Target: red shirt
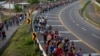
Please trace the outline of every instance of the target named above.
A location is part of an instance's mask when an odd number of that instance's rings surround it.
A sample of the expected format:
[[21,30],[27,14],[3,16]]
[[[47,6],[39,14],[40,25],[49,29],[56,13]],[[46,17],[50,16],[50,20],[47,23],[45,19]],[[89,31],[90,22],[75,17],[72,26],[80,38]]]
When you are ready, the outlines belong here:
[[71,52],[72,53],[67,54],[70,56],[75,56],[75,54]]

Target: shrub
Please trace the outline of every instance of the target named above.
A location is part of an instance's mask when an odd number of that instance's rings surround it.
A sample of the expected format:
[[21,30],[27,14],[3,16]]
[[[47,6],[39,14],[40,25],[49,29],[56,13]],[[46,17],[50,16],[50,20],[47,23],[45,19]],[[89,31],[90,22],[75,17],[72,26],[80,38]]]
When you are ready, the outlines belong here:
[[83,15],[84,10],[85,10],[88,5],[88,3],[89,5],[91,1],[89,0],[85,3],[85,4],[81,10],[81,14]]
[[19,5],[15,4],[14,7],[16,12],[22,12],[22,9]]

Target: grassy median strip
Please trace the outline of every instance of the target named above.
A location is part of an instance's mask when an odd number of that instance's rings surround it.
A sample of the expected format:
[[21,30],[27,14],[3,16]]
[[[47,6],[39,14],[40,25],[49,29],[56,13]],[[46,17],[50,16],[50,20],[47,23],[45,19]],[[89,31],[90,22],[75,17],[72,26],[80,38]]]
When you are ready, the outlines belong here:
[[86,8],[91,1],[89,0],[88,0],[81,9],[81,15],[83,15],[83,13]]
[[[7,49],[6,49],[2,55],[3,56],[39,56],[39,50],[38,45],[36,45],[34,46],[33,41],[31,39],[31,32],[29,30],[30,25],[24,24],[18,29],[18,30],[13,37],[10,42],[10,44]],[[36,52],[35,53],[34,55],[34,47],[35,47]]]

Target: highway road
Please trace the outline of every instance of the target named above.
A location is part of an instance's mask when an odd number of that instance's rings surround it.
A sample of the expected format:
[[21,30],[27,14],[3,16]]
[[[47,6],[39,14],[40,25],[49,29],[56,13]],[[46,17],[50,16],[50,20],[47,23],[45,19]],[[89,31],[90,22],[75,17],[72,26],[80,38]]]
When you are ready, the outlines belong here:
[[[99,45],[100,41],[100,30],[96,28],[89,23],[81,17],[78,13],[79,6],[79,2],[78,1],[76,2],[70,3],[69,5],[65,5],[57,8],[54,8],[53,10],[46,12],[45,13],[40,15],[41,16],[43,16],[47,18],[48,20],[48,24],[53,26],[53,30],[57,29],[56,28],[59,30],[59,34],[60,33],[65,37],[63,38],[68,38],[72,41],[75,42],[76,46],[76,50],[79,50],[77,49],[82,48],[83,53],[84,55],[88,55],[90,53],[95,56],[98,56],[96,55],[100,56],[100,43]],[[44,39],[40,37],[38,38],[42,46],[44,47],[43,40]]]

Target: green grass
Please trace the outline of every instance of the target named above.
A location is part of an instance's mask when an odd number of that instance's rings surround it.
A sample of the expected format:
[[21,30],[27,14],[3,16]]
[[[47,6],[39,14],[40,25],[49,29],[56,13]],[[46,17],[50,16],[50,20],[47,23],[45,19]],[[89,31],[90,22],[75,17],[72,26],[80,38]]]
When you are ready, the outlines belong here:
[[100,7],[98,5],[94,4],[95,9],[97,13],[100,13]]
[[[27,28],[31,25],[28,25],[24,24],[24,26],[23,24],[15,34],[13,38],[11,40],[10,44],[7,49],[6,49],[2,55],[3,56],[39,56],[39,49],[37,43],[35,46],[33,45],[33,41],[31,39],[31,32],[29,32],[29,28]],[[34,55],[34,48],[34,46],[36,51],[37,51]]]
[[1,20],[3,21],[1,22],[4,22],[9,19],[10,19],[10,16],[8,15],[4,15]]
[[91,1],[89,0],[85,3],[85,5],[79,10],[81,10],[81,14],[83,17],[83,13],[86,8]]

